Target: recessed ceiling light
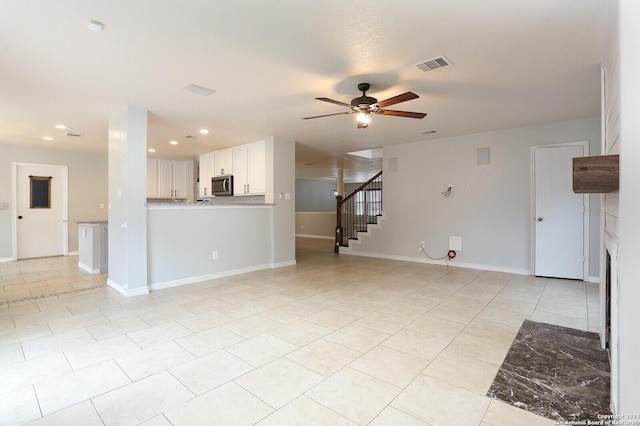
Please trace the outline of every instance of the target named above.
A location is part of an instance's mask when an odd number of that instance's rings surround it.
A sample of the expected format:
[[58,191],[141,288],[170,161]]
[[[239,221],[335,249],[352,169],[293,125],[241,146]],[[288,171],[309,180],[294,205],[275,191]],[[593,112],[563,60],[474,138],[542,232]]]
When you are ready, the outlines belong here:
[[201,129],[199,132],[202,134],[207,134],[210,132],[206,129]]
[[67,126],[63,124],[59,124],[55,126],[57,129],[67,129]]
[[156,151],[155,149],[151,148],[150,149],[149,147],[148,152],[153,153],[157,152]]
[[186,86],[181,89],[195,94],[196,94],[204,96],[208,96],[216,92],[212,89],[211,89],[193,84],[190,84]]
[[169,142],[171,145],[177,145],[178,143],[177,141],[173,140]]
[[54,140],[53,138],[49,136],[45,136],[44,138],[43,136],[43,139],[48,141],[52,141]]

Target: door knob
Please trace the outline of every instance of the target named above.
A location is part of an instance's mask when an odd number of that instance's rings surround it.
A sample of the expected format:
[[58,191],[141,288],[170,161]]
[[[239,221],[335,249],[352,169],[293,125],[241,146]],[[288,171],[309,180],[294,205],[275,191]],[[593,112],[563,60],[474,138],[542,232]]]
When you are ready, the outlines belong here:
[[18,219],[22,219],[24,217],[20,215],[19,217],[18,215]]
[[538,222],[542,222],[543,220],[543,218],[542,217],[538,217],[537,220]]

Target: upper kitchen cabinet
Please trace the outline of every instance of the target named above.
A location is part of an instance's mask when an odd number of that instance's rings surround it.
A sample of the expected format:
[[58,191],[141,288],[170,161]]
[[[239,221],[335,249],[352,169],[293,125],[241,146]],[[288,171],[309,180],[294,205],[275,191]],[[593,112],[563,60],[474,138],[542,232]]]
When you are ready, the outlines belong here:
[[153,198],[157,197],[157,161],[159,160],[153,159],[147,159],[147,170],[146,174],[147,178],[146,177],[147,191],[147,198]]
[[190,198],[189,169],[192,163],[188,161],[183,161],[156,159],[147,159],[147,198],[176,198],[185,199]]
[[199,197],[207,197],[211,196],[211,179],[214,175],[215,171],[215,152],[209,152],[200,155],[199,160]]
[[231,148],[215,151],[214,158],[215,169],[214,170],[214,176],[228,175],[233,173],[233,169],[232,150]]
[[265,194],[266,188],[266,146],[265,141],[260,141],[233,147],[233,155],[234,195],[261,195]]

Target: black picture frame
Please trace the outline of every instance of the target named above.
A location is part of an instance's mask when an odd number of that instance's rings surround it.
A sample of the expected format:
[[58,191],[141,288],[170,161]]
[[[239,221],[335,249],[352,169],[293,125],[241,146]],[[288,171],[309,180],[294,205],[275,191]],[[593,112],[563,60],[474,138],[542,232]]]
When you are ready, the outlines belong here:
[[51,176],[46,177],[44,176],[36,176],[30,175],[30,208],[35,209],[51,209]]

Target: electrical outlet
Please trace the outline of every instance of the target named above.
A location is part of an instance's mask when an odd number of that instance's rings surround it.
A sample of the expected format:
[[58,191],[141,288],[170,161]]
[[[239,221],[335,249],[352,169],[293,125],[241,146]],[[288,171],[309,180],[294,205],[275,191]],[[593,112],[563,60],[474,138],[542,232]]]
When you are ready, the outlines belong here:
[[217,251],[213,251],[212,255],[212,259],[214,260],[218,260],[218,251],[216,250]]
[[424,241],[420,241],[419,243],[418,252],[421,252],[424,248],[425,241],[424,243]]

